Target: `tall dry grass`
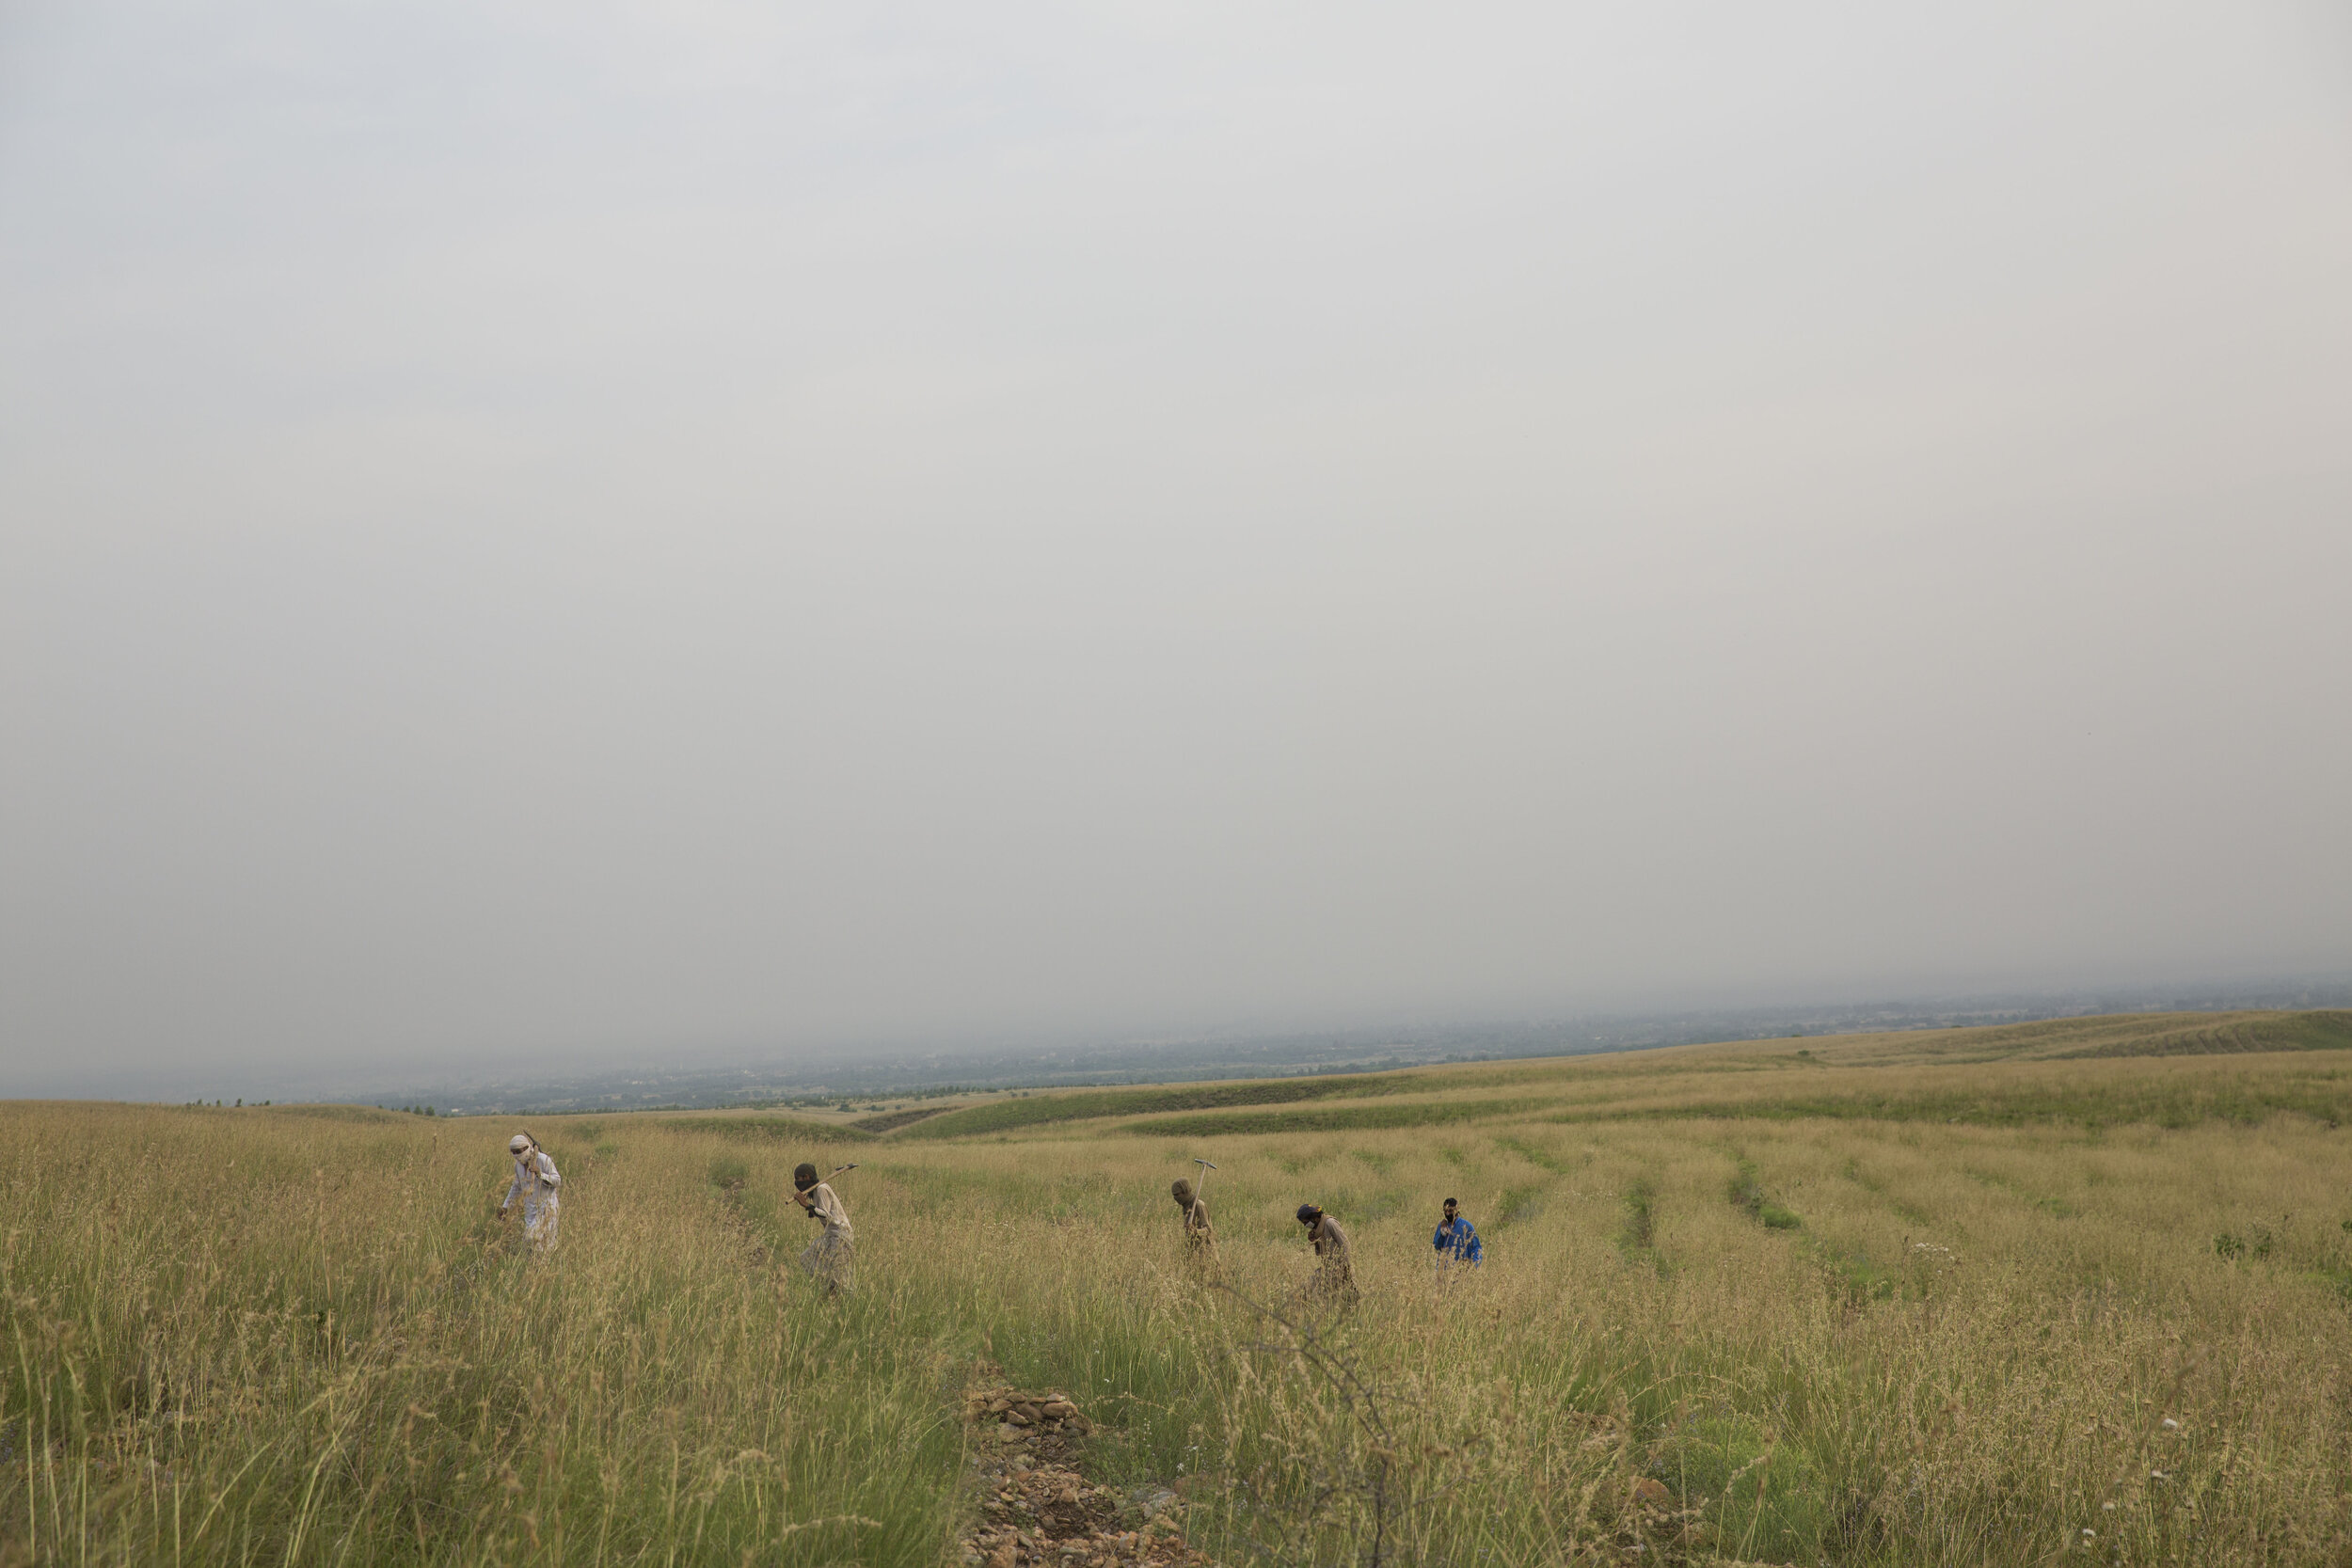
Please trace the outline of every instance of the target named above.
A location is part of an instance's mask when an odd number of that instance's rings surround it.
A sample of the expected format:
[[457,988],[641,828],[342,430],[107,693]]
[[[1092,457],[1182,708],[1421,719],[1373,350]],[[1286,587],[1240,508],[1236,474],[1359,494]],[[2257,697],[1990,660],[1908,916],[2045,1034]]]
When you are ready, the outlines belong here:
[[[8,1354],[0,1550],[43,1561],[952,1562],[963,1449],[949,1398],[984,1357],[1015,1382],[1068,1388],[1103,1424],[1090,1463],[1105,1480],[1186,1483],[1194,1539],[1227,1561],[1359,1561],[1376,1524],[1391,1561],[1525,1565],[1602,1561],[2322,1563],[2352,1560],[2352,1156],[2345,1132],[2296,1115],[2180,1127],[1757,1118],[1559,1122],[1550,1097],[1670,1093],[1615,1063],[1607,1081],[1564,1065],[1530,1080],[1525,1110],[1472,1123],[1174,1142],[1085,1123],[987,1141],[874,1145],[841,1186],[860,1226],[861,1290],[828,1304],[786,1267],[810,1228],[785,1199],[792,1152],[633,1117],[540,1126],[566,1171],[565,1241],[551,1258],[516,1254],[485,1216],[504,1180],[503,1125],[119,1107],[0,1107]],[[1293,1299],[1311,1268],[1290,1210],[1312,1197],[1350,1223],[1364,1305],[1333,1320]],[[1166,1180],[1209,1153],[1226,1291],[1187,1271]],[[1458,1195],[1488,1241],[1486,1267],[1439,1285],[1427,1235],[1443,1196]],[[2178,1082],[2178,1062],[2003,1068],[2107,1092]],[[1753,1061],[1680,1074],[1694,1100],[1785,1069]],[[2261,1075],[2263,1060],[2235,1057],[2208,1072]],[[2327,1053],[2276,1070],[2342,1072]],[[1474,1073],[1451,1092],[1491,1100]]]
[[[1412,1560],[1538,1563],[1722,1554],[1786,1561],[2017,1562],[2044,1560],[2335,1561],[2346,1552],[2352,1319],[2346,1316],[2344,1134],[2286,1120],[2263,1127],[2086,1135],[2043,1130],[1677,1123],[1569,1130],[1535,1123],[1453,1132],[1439,1144],[1400,1132],[1248,1140],[1217,1148],[1216,1205],[1231,1283],[1256,1301],[1280,1303],[1308,1269],[1290,1208],[1311,1196],[1351,1219],[1367,1305],[1335,1331],[1349,1354],[1385,1390],[1427,1503],[1397,1526]],[[957,1267],[1019,1373],[1136,1401],[1119,1435],[1128,1474],[1210,1472],[1222,1548],[1268,1538],[1339,1465],[1330,1388],[1249,1344],[1282,1339],[1243,1308],[1186,1281],[1161,1198],[1120,1139],[902,1152],[919,1194],[937,1161],[966,1185],[974,1240]],[[1443,1196],[1460,1196],[1486,1229],[1489,1264],[1440,1291],[1426,1234]],[[1772,1229],[1735,1196],[1742,1164],[1801,1227]],[[2269,1236],[2264,1258],[2217,1256],[2216,1236]],[[1348,1540],[1322,1539],[1319,1559],[1339,1561],[1362,1542],[1359,1517]],[[1669,1501],[1646,1512],[1633,1501],[1643,1479],[1663,1482]],[[990,1276],[989,1257],[1022,1259],[1016,1275]]]
[[519,1252],[487,1215],[506,1171],[487,1125],[127,1108],[13,1106],[0,1113],[0,1160],[10,1207],[0,1262],[10,1361],[0,1522],[8,1552],[45,1562],[738,1561],[935,1562],[961,1440],[939,1413],[946,1353],[905,1288],[876,1290],[848,1307],[820,1307],[776,1282],[774,1261],[704,1176],[709,1154],[685,1140],[636,1138],[605,1153],[551,1131],[569,1187],[564,1246],[550,1257]]

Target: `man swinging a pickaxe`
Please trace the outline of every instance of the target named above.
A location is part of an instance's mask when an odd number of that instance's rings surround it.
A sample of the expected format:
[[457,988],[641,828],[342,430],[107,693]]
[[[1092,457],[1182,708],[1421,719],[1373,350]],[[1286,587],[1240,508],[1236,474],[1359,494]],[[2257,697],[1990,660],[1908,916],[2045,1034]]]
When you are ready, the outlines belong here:
[[[800,1257],[801,1268],[821,1284],[828,1295],[840,1295],[854,1288],[854,1235],[847,1210],[827,1180],[820,1180],[814,1164],[803,1163],[794,1171],[795,1199],[812,1218],[824,1224],[822,1233]],[[855,1163],[835,1167],[833,1176],[855,1168]]]
[[1204,1190],[1207,1174],[1217,1168],[1211,1161],[1196,1158],[1193,1163],[1201,1167],[1198,1191],[1192,1181],[1180,1178],[1172,1183],[1172,1195],[1183,1214],[1188,1259],[1205,1264],[1214,1263],[1216,1256],[1214,1231],[1200,1190]]

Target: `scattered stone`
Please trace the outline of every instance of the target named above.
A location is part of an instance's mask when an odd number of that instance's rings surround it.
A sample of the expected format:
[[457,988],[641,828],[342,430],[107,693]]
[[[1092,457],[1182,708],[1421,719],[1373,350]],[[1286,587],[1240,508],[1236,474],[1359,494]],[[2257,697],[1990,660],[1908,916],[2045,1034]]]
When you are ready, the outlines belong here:
[[1066,1395],[996,1387],[966,1395],[965,1419],[995,1441],[982,1444],[973,1460],[980,1480],[979,1518],[960,1546],[961,1568],[1207,1568],[1208,1560],[1183,1541],[1184,1498],[1171,1489],[1154,1484],[1123,1496],[1088,1481],[1077,1467],[1083,1440],[1092,1433],[1092,1422]]

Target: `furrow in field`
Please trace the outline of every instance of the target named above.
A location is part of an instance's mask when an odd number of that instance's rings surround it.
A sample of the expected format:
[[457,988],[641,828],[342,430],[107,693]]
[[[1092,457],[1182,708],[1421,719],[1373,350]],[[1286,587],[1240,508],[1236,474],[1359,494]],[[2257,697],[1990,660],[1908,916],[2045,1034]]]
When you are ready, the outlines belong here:
[[1057,1123],[1168,1112],[1426,1093],[1448,1085],[1440,1075],[1401,1073],[1327,1076],[1080,1092],[992,1101],[939,1116],[899,1132],[901,1139],[924,1139],[980,1135]]
[[1122,1123],[1116,1131],[1139,1135],[1193,1137],[1421,1127],[1528,1115],[1560,1103],[1555,1099],[1445,1101],[1253,1113],[1236,1112],[1158,1117]]

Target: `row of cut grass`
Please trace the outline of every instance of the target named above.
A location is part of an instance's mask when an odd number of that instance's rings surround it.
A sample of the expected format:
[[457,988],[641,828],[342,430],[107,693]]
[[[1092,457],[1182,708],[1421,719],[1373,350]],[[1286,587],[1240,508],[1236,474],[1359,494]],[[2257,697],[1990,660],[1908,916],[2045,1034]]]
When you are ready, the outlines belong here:
[[1521,1099],[1502,1100],[1442,1101],[1257,1113],[1233,1113],[1158,1117],[1124,1123],[1116,1130],[1122,1133],[1151,1136],[1193,1137],[1417,1128],[1525,1115],[1557,1102]]
[[984,1135],[1058,1123],[1170,1112],[1425,1092],[1442,1085],[1437,1074],[1400,1072],[1377,1074],[1349,1074],[1078,1092],[1001,1100],[951,1112],[910,1127],[898,1135],[903,1139],[930,1139]]
[[1562,1124],[1654,1120],[1861,1120],[1889,1122],[1939,1122],[1984,1127],[2063,1124],[2093,1129],[2138,1124],[2178,1130],[2216,1121],[2251,1127],[2281,1113],[2306,1117],[2333,1128],[2352,1117],[2352,1080],[2332,1077],[2275,1080],[2241,1077],[2053,1085],[2028,1081],[1936,1089],[1887,1089],[1858,1082],[1841,1092],[1573,1109],[1545,1118]]
[[2020,1023],[1811,1037],[1802,1049],[1805,1054],[1846,1065],[1896,1065],[1907,1062],[2010,1062],[2250,1053],[2266,1052],[2352,1049],[2352,1009],[2115,1014],[2047,1020]]
[[[2312,1010],[2199,1019],[2175,1028],[2155,1027],[2146,1034],[2101,1041],[2079,1048],[2048,1052],[2045,1059],[2058,1060],[2130,1056],[2219,1054],[2352,1049],[2352,1010]],[[2152,1015],[2148,1022],[2160,1025],[2165,1015]]]
[[873,1142],[877,1134],[845,1123],[828,1123],[808,1118],[773,1117],[663,1117],[660,1124],[681,1132],[709,1134],[739,1142],[813,1144]]

